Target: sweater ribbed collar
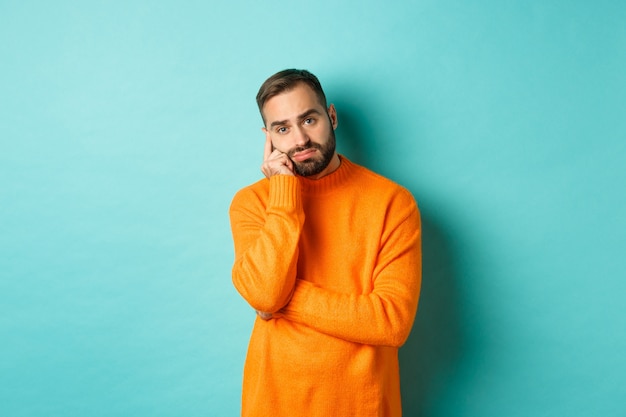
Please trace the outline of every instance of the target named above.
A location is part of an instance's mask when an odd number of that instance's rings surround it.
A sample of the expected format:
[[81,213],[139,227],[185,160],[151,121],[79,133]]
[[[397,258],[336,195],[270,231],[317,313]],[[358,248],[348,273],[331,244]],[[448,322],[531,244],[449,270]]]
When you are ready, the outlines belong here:
[[306,193],[324,193],[339,189],[348,182],[353,173],[356,166],[342,155],[339,155],[340,161],[340,166],[333,172],[319,179],[311,179],[304,177],[298,177],[300,182],[302,191]]

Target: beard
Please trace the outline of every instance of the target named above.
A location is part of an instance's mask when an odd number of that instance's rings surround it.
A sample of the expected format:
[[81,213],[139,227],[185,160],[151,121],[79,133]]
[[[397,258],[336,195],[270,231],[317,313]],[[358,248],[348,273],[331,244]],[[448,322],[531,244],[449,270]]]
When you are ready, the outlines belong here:
[[[335,153],[336,143],[334,130],[331,129],[328,139],[324,145],[311,141],[307,146],[294,148],[287,153],[287,155],[293,163],[293,168],[295,173],[301,176],[307,177],[316,175],[323,171],[330,163]],[[295,153],[304,151],[308,149],[315,149],[319,150],[320,154],[319,156],[310,158],[304,161],[298,162],[294,161],[292,157]]]

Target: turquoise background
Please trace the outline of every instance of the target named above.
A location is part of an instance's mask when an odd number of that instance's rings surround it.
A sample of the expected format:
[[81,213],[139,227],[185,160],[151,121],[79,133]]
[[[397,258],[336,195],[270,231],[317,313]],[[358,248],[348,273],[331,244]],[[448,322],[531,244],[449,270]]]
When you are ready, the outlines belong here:
[[619,1],[338,1],[298,2],[108,1],[0,1],[0,416],[233,416],[239,414],[241,373],[254,314],[232,287],[230,273],[233,254],[227,211],[234,192],[259,178],[264,139],[254,97],[264,78],[285,67],[305,67],[318,75],[339,115],[338,141],[342,153],[408,187],[421,205],[424,227],[424,280],[420,308],[412,335],[400,352],[405,416],[626,416],[626,260],[626,163],[626,3]]

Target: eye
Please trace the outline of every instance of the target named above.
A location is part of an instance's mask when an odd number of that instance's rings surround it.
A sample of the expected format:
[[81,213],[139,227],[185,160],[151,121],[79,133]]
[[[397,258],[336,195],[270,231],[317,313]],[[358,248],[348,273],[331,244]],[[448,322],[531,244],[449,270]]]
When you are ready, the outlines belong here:
[[287,128],[283,126],[284,127],[278,127],[276,130],[277,133],[282,134],[286,133],[287,132]]
[[310,125],[314,124],[316,120],[313,118],[308,118],[304,120],[304,124],[306,125]]

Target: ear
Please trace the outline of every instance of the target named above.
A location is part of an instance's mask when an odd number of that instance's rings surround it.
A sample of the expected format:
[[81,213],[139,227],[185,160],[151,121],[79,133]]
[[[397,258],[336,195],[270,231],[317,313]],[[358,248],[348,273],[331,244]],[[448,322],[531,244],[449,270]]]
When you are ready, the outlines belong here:
[[333,103],[328,108],[328,114],[334,131],[337,128],[338,124],[338,120],[336,110]]

